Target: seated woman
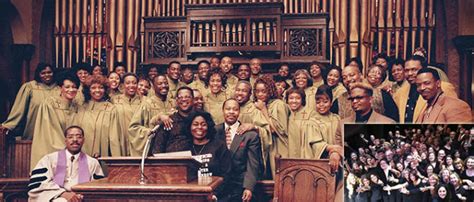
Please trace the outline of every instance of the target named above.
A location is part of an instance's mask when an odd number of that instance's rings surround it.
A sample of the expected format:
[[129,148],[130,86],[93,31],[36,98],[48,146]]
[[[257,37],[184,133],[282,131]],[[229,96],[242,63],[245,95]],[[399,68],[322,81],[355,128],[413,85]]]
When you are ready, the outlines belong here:
[[[204,155],[211,154],[210,160],[207,164],[209,173],[213,176],[219,176],[224,177],[224,181],[227,177],[227,176],[231,170],[232,161],[231,160],[231,153],[228,149],[225,142],[215,137],[216,135],[215,123],[212,119],[210,114],[206,112],[198,110],[191,113],[187,118],[185,122],[185,126],[182,128],[182,132],[188,135],[189,138],[192,138],[192,149],[191,151],[193,156]],[[223,189],[221,185],[216,191],[217,198],[221,198]]]
[[221,176],[223,177],[230,172],[231,166],[231,154],[227,147],[225,142],[219,139],[215,138],[216,133],[215,124],[211,117],[209,113],[202,111],[197,110],[191,113],[187,118],[185,122],[185,126],[182,128],[182,132],[186,134],[191,138],[193,143],[191,152],[193,156],[200,155],[211,154],[212,156],[209,163],[208,162],[209,170],[213,176]]

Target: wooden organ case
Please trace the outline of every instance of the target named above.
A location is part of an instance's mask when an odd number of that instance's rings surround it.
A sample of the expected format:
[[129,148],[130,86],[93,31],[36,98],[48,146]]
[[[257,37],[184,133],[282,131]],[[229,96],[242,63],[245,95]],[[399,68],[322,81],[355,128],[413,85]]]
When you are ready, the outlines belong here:
[[144,55],[146,64],[166,65],[172,61],[178,61],[184,64],[195,64],[202,59],[208,59],[213,55],[231,56],[236,64],[247,63],[250,58],[257,57],[261,59],[264,64],[278,64],[283,62],[292,63],[309,63],[315,60],[322,62],[327,62],[327,24],[329,15],[325,13],[303,14],[284,14],[283,2],[267,2],[263,3],[238,3],[216,4],[185,4],[185,16],[145,17],[145,48]]

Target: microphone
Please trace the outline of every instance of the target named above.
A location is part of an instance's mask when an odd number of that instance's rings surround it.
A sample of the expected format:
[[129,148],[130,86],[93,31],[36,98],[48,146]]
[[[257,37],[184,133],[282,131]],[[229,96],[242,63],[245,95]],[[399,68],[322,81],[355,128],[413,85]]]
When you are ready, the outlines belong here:
[[156,133],[160,127],[160,124],[158,124],[151,130],[147,138],[144,149],[143,149],[141,161],[140,168],[140,175],[139,184],[146,184],[146,177],[144,173],[144,163],[147,156],[148,152],[150,148],[151,141],[154,137]]

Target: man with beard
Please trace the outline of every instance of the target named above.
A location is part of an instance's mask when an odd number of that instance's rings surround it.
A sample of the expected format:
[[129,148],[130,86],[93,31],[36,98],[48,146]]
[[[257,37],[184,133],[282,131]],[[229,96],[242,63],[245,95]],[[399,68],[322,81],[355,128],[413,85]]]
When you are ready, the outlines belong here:
[[[425,108],[426,104],[426,100],[422,99],[422,98],[417,91],[416,80],[418,71],[427,68],[424,58],[416,55],[406,60],[404,72],[405,72],[405,77],[408,82],[406,85],[402,85],[393,96],[394,100],[398,107],[399,113],[400,123],[410,123],[416,121],[421,111]],[[453,85],[447,82],[440,81],[440,87],[446,96],[458,98]]]
[[173,62],[170,62],[168,67],[167,69],[167,73],[166,77],[168,82],[169,88],[169,90],[172,96],[175,96],[178,88],[185,85],[184,83],[180,81],[181,68],[181,64],[180,63],[176,61],[171,61]]
[[198,76],[192,83],[187,86],[194,89],[198,89],[201,93],[204,93],[208,88],[206,84],[208,82],[209,78],[210,64],[209,62],[205,60],[202,60],[198,62],[197,66]]
[[441,81],[437,71],[429,68],[425,68],[418,71],[416,81],[417,91],[423,98],[427,103],[426,107],[422,111],[416,120],[416,123],[429,123],[468,122],[472,121],[471,109],[469,105],[465,102],[457,98],[450,97],[444,94],[441,88]]
[[371,87],[363,83],[360,82],[351,84],[350,92],[350,96],[348,99],[350,100],[352,108],[356,114],[345,118],[342,121],[342,123],[395,123],[395,121],[379,113],[372,109],[373,95],[373,91]]
[[222,108],[224,116],[224,123],[216,125],[216,138],[225,141],[232,154],[232,170],[229,175],[225,180],[223,189],[225,192],[219,200],[226,201],[250,201],[252,198],[252,193],[257,181],[261,176],[262,161],[261,156],[261,145],[258,133],[257,132],[250,130],[239,134],[239,129],[243,124],[239,121],[240,111],[240,104],[236,99],[230,98],[225,101]]
[[64,131],[65,141],[65,149],[48,154],[41,159],[35,167],[31,174],[30,183],[28,186],[29,201],[82,201],[82,195],[72,192],[71,187],[77,184],[88,182],[94,179],[98,179],[103,178],[104,175],[102,170],[98,161],[81,151],[84,141],[84,132],[80,126],[70,126]]
[[254,58],[250,60],[250,65],[251,75],[250,80],[251,86],[253,86],[256,80],[261,76],[260,74],[262,69],[261,64],[262,66],[262,61],[258,58]]
[[[400,120],[399,119],[398,110],[397,106],[394,101],[390,94],[383,90],[378,90],[374,92],[372,89],[373,95],[373,101],[372,106],[375,111],[396,121]],[[338,99],[337,98],[334,102],[330,111],[337,114],[342,118],[344,118],[355,115],[351,107],[352,103],[348,99],[349,97],[349,93],[343,93]],[[359,82],[363,82],[363,78],[361,73],[358,67],[351,65],[344,67],[342,73],[343,83],[346,88],[349,92],[353,83]]]
[[182,133],[182,128],[185,127],[185,120],[188,115],[193,111],[194,98],[192,89],[185,86],[181,87],[177,90],[176,103],[177,111],[170,115],[173,125],[171,128],[167,129],[163,125],[159,128],[153,141],[152,154],[159,153],[175,152],[189,150],[191,147],[191,139],[186,136],[186,134]]
[[172,114],[175,110],[175,103],[171,96],[169,92],[169,87],[166,75],[159,75],[154,78],[153,83],[153,87],[156,93],[156,94],[143,101],[138,110],[134,114],[131,120],[129,128],[130,136],[129,138],[131,146],[130,151],[131,156],[140,156],[143,150],[148,136],[150,132],[156,125],[155,121],[152,121],[153,118],[164,114]]

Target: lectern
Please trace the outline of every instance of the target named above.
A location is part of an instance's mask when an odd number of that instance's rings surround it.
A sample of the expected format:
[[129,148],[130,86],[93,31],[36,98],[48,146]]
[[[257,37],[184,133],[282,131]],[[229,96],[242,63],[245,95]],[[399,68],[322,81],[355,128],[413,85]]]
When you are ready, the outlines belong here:
[[165,156],[161,157],[150,157],[146,159],[144,172],[146,177],[146,184],[140,184],[140,166],[141,158],[137,157],[106,157],[98,159],[105,164],[108,175],[106,178],[74,186],[72,190],[83,195],[85,201],[102,201],[105,199],[114,199],[122,201],[129,199],[144,201],[211,201],[214,190],[224,181],[221,177],[210,177],[204,181],[197,179],[197,170],[200,164],[191,157],[172,157]]

